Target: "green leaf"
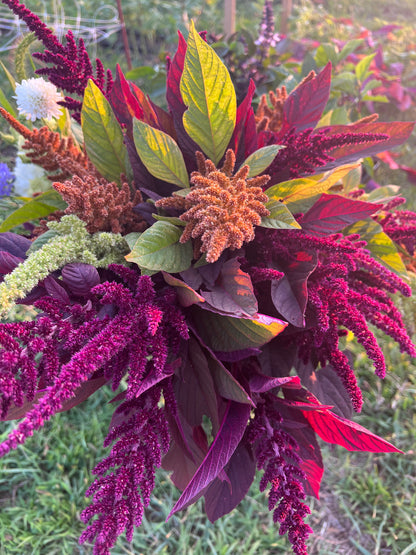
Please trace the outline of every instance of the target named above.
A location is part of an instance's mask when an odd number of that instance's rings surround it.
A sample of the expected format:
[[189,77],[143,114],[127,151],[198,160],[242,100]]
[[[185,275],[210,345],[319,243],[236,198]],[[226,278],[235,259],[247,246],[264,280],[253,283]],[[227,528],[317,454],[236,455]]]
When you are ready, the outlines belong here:
[[256,177],[265,170],[273,161],[278,151],[283,148],[287,148],[283,145],[270,145],[259,149],[249,156],[240,167],[248,165],[250,169],[249,171],[248,178]]
[[331,44],[327,43],[322,43],[318,48],[315,55],[315,59],[316,63],[319,67],[324,66],[330,61],[335,68],[338,61],[338,55],[336,49]]
[[367,94],[363,96],[361,100],[364,101],[385,103],[389,103],[390,102],[389,98],[385,95],[369,95]]
[[141,232],[132,232],[124,236],[124,238],[126,241],[130,249],[133,250],[134,246],[141,234]]
[[266,203],[266,207],[270,212],[270,216],[262,218],[261,227],[277,229],[286,229],[301,228],[300,224],[296,221],[292,214],[289,210],[286,205],[281,202],[275,200],[271,200]]
[[120,126],[113,112],[109,103],[103,94],[93,81],[89,80],[85,91],[83,104],[81,114],[81,121],[87,155],[100,173],[109,181],[120,183],[120,174],[127,174],[127,169],[126,163],[127,157],[127,151],[123,141],[123,134]]
[[8,80],[13,90],[14,92],[16,87],[16,82],[13,76],[1,60],[0,61],[0,65],[5,73]]
[[164,271],[170,273],[176,273],[187,270],[190,267],[193,256],[193,249],[190,241],[184,244],[178,242],[183,230],[168,222],[157,221],[149,228],[143,232],[135,243],[131,253],[126,256],[126,260],[136,263],[141,268],[153,271]]
[[179,186],[183,188],[189,188],[189,179],[182,153],[176,143],[168,134],[156,129],[145,123],[135,119],[133,128],[134,142],[138,153],[144,165],[151,174],[159,179]]
[[7,217],[0,226],[0,232],[5,232],[19,225],[35,219],[44,217],[57,210],[64,210],[67,206],[57,191],[52,190],[44,193],[30,200]]
[[362,239],[367,240],[367,248],[375,259],[397,274],[402,275],[406,275],[406,269],[394,243],[383,231],[381,226],[376,222],[370,218],[357,222],[345,230],[346,234],[352,234],[359,233]]
[[141,78],[147,78],[152,77],[156,74],[156,70],[153,67],[149,66],[141,66],[128,71],[125,75],[126,79],[131,80],[135,80]]
[[376,53],[374,53],[367,56],[360,60],[360,61],[355,67],[355,74],[358,81],[362,82],[367,76],[367,72],[370,65],[372,61],[376,55]]
[[220,161],[228,145],[235,127],[236,115],[236,94],[228,70],[215,52],[198,34],[192,21],[191,23],[183,72],[180,84],[180,89],[183,101],[189,107],[182,118],[186,132],[199,146],[210,159],[216,164]]
[[358,163],[341,166],[322,174],[307,178],[301,178],[279,183],[269,188],[265,192],[269,199],[280,203],[283,202],[289,209],[292,213],[303,212],[307,211],[314,203],[317,195],[327,192],[333,186],[352,170],[358,167]]
[[47,231],[43,233],[34,240],[31,245],[26,254],[28,255],[40,249],[41,248],[48,242],[55,237],[59,235],[60,234],[56,231],[51,229],[48,229]]
[[356,89],[357,84],[355,74],[347,72],[343,72],[333,77],[331,83],[331,90],[339,90],[349,94],[354,94]]
[[370,79],[365,85],[361,91],[361,95],[363,95],[374,88],[381,86],[383,84],[381,80],[375,79]]
[[10,114],[14,117],[18,116],[17,115],[16,112],[8,100],[2,89],[0,87],[0,105]]
[[349,41],[348,41],[344,46],[339,54],[338,59],[338,61],[344,60],[349,55],[361,45],[364,41],[363,39],[354,39]]
[[385,186],[378,187],[369,193],[368,194],[366,200],[376,203],[385,203],[390,201],[398,196],[401,187],[394,185],[387,185]]
[[173,224],[174,225],[184,227],[186,226],[186,222],[182,221],[179,217],[174,217],[162,216],[155,213],[151,216],[156,220],[161,221],[165,221]]
[[259,314],[257,319],[234,318],[228,316],[224,316],[205,310],[202,315],[200,308],[193,308],[193,312],[198,333],[206,344],[214,351],[229,352],[259,347],[265,344],[282,332],[288,323],[265,315]]
[[359,187],[361,183],[362,179],[362,168],[361,164],[356,167],[351,169],[342,179],[344,190],[347,193]]

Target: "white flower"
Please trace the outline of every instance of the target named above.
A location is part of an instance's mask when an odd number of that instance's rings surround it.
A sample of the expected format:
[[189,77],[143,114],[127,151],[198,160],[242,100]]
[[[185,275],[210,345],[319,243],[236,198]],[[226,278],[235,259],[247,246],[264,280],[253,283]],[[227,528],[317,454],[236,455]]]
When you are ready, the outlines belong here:
[[16,84],[16,96],[12,97],[17,100],[17,105],[19,113],[25,116],[29,120],[33,122],[37,119],[44,118],[49,120],[53,117],[58,117],[62,114],[62,109],[56,102],[63,100],[62,94],[58,92],[56,86],[46,81],[42,78],[31,78],[27,80],[23,80],[21,84]]

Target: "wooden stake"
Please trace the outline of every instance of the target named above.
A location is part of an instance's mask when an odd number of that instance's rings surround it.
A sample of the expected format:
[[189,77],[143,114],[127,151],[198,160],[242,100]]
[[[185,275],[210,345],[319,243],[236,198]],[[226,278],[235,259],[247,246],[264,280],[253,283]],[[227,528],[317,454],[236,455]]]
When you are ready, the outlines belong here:
[[229,37],[231,35],[235,32],[236,6],[236,0],[224,0],[224,31],[225,37]]

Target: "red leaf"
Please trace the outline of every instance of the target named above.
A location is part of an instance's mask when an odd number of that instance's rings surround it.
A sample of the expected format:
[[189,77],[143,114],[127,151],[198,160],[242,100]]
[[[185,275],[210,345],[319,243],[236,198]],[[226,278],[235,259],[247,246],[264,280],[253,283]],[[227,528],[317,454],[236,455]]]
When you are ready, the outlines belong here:
[[364,219],[383,207],[383,204],[377,204],[351,199],[337,195],[332,195],[324,193],[319,199],[308,211],[301,220],[302,229],[315,236],[323,236],[332,234],[340,231],[351,224]]
[[376,122],[364,124],[360,123],[345,125],[337,125],[328,127],[320,128],[320,131],[326,130],[326,136],[330,136],[340,133],[380,133],[389,135],[389,139],[381,141],[371,141],[366,143],[345,145],[330,151],[330,155],[336,159],[319,168],[319,171],[326,171],[342,164],[347,164],[355,161],[359,158],[376,154],[399,145],[406,141],[410,135],[415,124],[414,122],[399,122]]
[[326,442],[340,445],[350,451],[387,452],[402,452],[390,443],[370,432],[370,431],[356,423],[339,416],[328,410],[314,410],[310,411],[302,411],[304,416],[308,421],[315,432]]
[[229,148],[233,149],[236,155],[236,167],[239,167],[249,155],[253,153],[258,148],[257,141],[256,123],[252,106],[252,101],[255,90],[255,84],[251,79],[249,85],[246,97],[237,108],[236,119],[236,123],[233,134],[230,141]]
[[178,30],[178,48],[174,56],[170,65],[167,77],[167,87],[166,98],[170,114],[172,115],[177,137],[177,142],[184,156],[185,162],[192,161],[195,165],[195,152],[200,149],[197,144],[193,141],[185,131],[183,124],[183,114],[187,108],[183,102],[180,90],[180,82],[183,71],[187,45],[185,39]]
[[217,477],[231,458],[245,432],[250,412],[250,406],[229,401],[220,428],[204,460],[191,480],[168,516],[168,520],[174,514],[187,506],[196,500],[207,486]]
[[312,79],[305,82],[297,86],[290,94],[284,104],[283,111],[283,121],[279,136],[283,136],[288,131],[293,129],[297,132],[310,128],[315,128],[321,117],[329,98],[331,81],[331,63],[328,63],[322,71]]
[[134,116],[138,119],[142,119],[144,114],[142,109],[137,100],[131,92],[129,84],[124,75],[119,65],[117,63],[117,75],[109,97],[109,100],[113,107],[119,122],[127,125],[127,126],[131,125],[132,119]]

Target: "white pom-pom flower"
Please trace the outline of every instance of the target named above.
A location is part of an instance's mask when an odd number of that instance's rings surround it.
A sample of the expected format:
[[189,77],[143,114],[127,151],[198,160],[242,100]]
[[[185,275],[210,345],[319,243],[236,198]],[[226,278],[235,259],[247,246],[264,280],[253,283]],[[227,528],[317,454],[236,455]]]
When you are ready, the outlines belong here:
[[29,78],[31,79],[23,80],[21,84],[17,84],[15,89],[17,105],[19,113],[25,116],[29,120],[33,122],[37,119],[44,118],[48,120],[61,115],[62,111],[62,107],[58,105],[58,101],[62,101],[64,99],[61,93],[57,91],[56,86],[51,83],[46,81],[42,78]]

